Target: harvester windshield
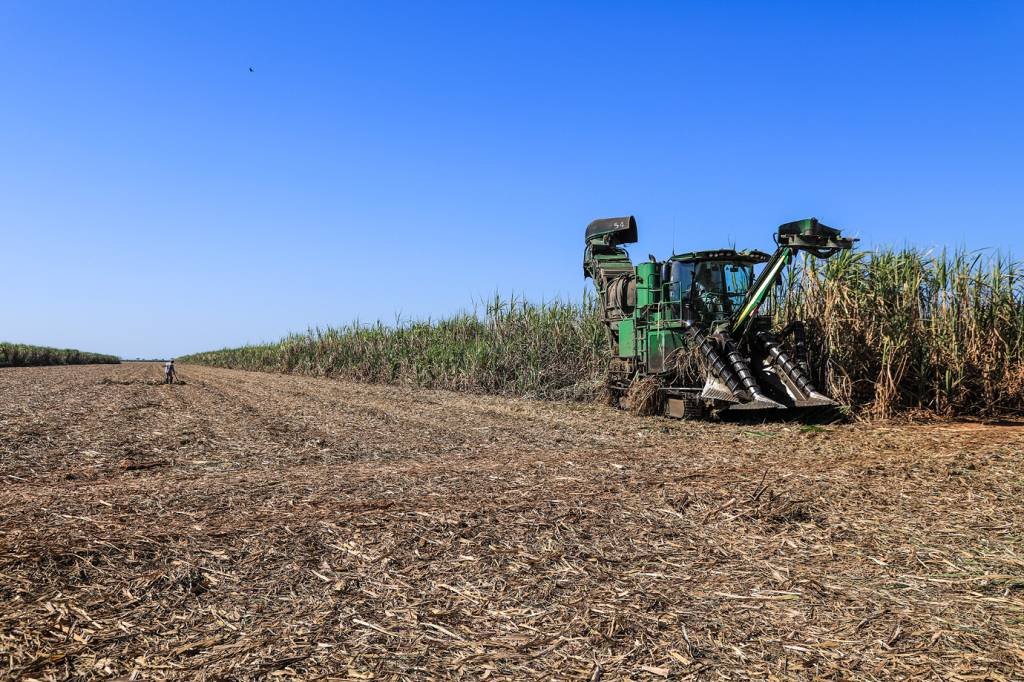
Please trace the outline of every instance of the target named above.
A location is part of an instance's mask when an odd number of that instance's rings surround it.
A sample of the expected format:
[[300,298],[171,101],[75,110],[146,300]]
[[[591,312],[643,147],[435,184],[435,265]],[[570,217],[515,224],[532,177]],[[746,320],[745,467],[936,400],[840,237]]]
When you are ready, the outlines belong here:
[[673,302],[682,302],[692,296],[715,309],[730,312],[741,304],[749,289],[754,276],[753,263],[715,260],[707,261],[672,261],[669,275],[670,289],[670,297]]
[[722,263],[725,284],[724,291],[734,305],[739,305],[748,291],[753,279],[753,265],[745,263]]

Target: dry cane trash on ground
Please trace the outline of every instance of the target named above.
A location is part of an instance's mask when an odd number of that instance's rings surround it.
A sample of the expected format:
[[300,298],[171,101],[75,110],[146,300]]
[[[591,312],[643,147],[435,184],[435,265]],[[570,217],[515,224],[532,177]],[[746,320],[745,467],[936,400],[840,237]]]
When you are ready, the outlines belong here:
[[842,678],[1019,679],[1024,665],[1024,430],[1017,426],[952,423],[804,426],[694,423],[635,417],[602,405],[559,404],[184,366],[185,386],[162,386],[156,364],[0,370],[0,673],[8,678],[424,678],[431,677],[599,679]]

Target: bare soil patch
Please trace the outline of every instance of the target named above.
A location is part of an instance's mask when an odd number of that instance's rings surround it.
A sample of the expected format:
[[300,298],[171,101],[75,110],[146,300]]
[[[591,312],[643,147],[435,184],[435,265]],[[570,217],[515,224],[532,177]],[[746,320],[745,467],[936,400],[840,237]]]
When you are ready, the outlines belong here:
[[565,679],[716,679],[722,677],[1012,679],[1024,666],[1024,429],[1009,426],[713,424],[635,417],[604,406],[545,403],[186,366],[178,369],[186,385],[163,386],[157,364],[0,369],[0,674],[15,678],[251,678],[286,674],[303,678],[546,677]]

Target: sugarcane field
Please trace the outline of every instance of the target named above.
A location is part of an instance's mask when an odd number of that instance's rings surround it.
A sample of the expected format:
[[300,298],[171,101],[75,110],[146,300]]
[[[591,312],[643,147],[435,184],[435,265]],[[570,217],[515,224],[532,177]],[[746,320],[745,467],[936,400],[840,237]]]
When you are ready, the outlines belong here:
[[533,2],[68,2],[7,0],[0,9],[0,682],[434,680],[1024,682],[1024,3],[992,0],[971,3]]

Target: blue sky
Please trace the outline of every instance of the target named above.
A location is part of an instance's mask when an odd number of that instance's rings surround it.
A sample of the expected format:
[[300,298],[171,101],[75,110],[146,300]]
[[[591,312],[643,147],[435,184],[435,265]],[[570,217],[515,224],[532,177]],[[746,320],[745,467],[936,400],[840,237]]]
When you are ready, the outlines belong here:
[[729,245],[767,249],[778,223],[813,215],[862,238],[864,244],[987,246],[1024,254],[1024,3],[913,2],[787,3],[154,3],[6,2],[0,5],[0,259],[0,338],[135,356],[165,356],[274,338],[312,325],[445,315],[499,291],[536,299],[581,296],[582,230],[592,218],[634,213],[641,229],[634,257],[680,250]]

